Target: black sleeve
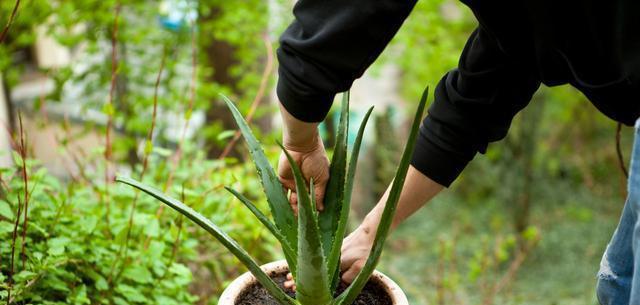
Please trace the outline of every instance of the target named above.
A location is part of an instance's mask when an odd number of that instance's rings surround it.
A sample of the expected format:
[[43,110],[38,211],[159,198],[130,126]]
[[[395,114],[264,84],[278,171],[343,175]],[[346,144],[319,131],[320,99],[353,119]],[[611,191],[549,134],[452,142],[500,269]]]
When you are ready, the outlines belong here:
[[445,186],[449,186],[457,177],[477,152],[484,153],[489,143],[504,138],[515,114],[527,105],[540,84],[539,78],[532,63],[527,63],[512,58],[502,52],[497,41],[480,27],[470,37],[460,59],[459,67],[447,73],[436,86],[434,104],[429,109],[428,114],[421,127],[412,161],[413,166],[428,177]]
[[282,35],[280,39],[280,47],[277,51],[279,63],[279,79],[277,87],[277,93],[282,104],[294,117],[307,122],[318,122],[323,120],[330,108],[336,93],[348,90],[355,79],[359,78],[373,61],[378,57],[409,14],[417,0],[299,0],[294,8],[295,20]]

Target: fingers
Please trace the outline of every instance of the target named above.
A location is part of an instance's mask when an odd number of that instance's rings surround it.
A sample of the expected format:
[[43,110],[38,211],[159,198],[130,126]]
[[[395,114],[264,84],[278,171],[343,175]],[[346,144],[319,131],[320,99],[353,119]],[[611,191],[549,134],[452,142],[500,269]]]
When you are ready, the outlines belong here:
[[356,261],[348,267],[348,269],[343,273],[342,277],[341,277],[344,282],[348,284],[352,283],[353,281],[362,269],[364,266],[364,262],[363,260],[359,260],[357,261]]
[[324,201],[323,203],[326,184],[319,184],[314,186],[315,197],[316,201],[316,207],[318,211],[323,211],[324,209]]
[[298,202],[297,193],[293,191],[292,190],[289,197],[289,201],[293,211],[296,216],[298,213]]
[[287,280],[284,282],[284,286],[286,289],[290,289],[294,291],[296,290],[296,287],[295,282],[293,278],[291,273],[288,273],[286,277]]
[[[289,198],[289,202],[292,209],[296,216],[298,212],[298,196],[295,187],[290,187],[289,183],[283,183],[283,186],[286,193],[290,191]],[[318,211],[324,211],[324,206],[323,202],[326,184],[322,185],[314,186],[315,197],[316,201],[316,207]]]
[[297,202],[297,197],[296,190],[294,182],[290,179],[285,179],[281,177],[279,177],[282,184],[285,195],[289,194],[288,197],[290,205],[294,213],[294,215],[297,215],[297,209],[298,211]]
[[345,251],[343,246],[342,253],[343,251],[343,256],[341,257],[340,264],[340,270],[344,272],[345,271],[353,264],[354,260],[352,259],[348,259],[344,257]]

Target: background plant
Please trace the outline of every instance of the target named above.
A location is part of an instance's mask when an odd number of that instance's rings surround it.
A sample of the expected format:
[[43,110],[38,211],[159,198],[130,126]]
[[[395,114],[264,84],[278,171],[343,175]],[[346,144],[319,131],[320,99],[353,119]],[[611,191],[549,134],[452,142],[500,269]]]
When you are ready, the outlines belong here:
[[281,304],[330,304],[334,305],[351,304],[361,292],[377,264],[393,219],[407,171],[428,95],[428,88],[424,93],[412,124],[410,135],[391,187],[369,256],[362,269],[351,284],[338,296],[334,299],[339,280],[339,271],[340,252],[347,225],[352,191],[359,151],[367,121],[372,110],[372,107],[362,121],[347,168],[347,130],[349,122],[349,101],[348,92],[344,95],[336,145],[331,164],[331,173],[325,196],[325,210],[319,214],[315,209],[313,180],[308,187],[299,167],[286,150],[281,146],[292,168],[295,180],[299,203],[297,226],[282,186],[247,124],[231,101],[226,101],[248,145],[273,213],[275,218],[273,224],[247,199],[232,189],[227,189],[243,202],[280,242],[290,270],[296,281],[296,300],[291,299],[259,266],[237,243],[212,222],[183,203],[164,195],[161,192],[132,179],[119,177],[118,181],[128,184],[147,193],[181,213],[210,233],[247,267],[263,287]]
[[[122,188],[105,183],[105,164],[139,178],[145,154],[149,159],[143,182],[160,186],[173,197],[181,198],[183,181],[205,194],[210,218],[222,218],[217,213],[239,213],[232,218],[249,228],[258,223],[231,196],[207,191],[220,174],[213,161],[233,132],[234,125],[230,117],[206,118],[207,113],[227,114],[217,94],[223,91],[235,99],[242,114],[249,114],[269,59],[264,37],[275,43],[278,31],[291,20],[289,1],[185,1],[204,18],[197,18],[195,28],[188,21],[181,27],[155,26],[169,14],[161,2],[136,0],[82,1],[54,1],[22,0],[6,39],[0,45],[0,70],[9,92],[34,72],[53,78],[55,89],[31,100],[13,103],[12,120],[7,123],[15,136],[13,148],[20,152],[18,111],[44,128],[54,125],[65,131],[59,139],[60,155],[69,156],[81,171],[45,174],[55,183],[55,195],[69,187],[96,204],[94,216],[99,218],[98,227],[105,226],[106,202],[112,203],[109,222],[129,225],[132,197],[120,201]],[[401,283],[413,304],[438,300],[437,291],[463,305],[483,302],[486,291],[478,279],[501,277],[518,256],[519,246],[509,248],[507,260],[473,278],[467,276],[472,268],[462,261],[480,261],[475,257],[493,257],[491,246],[512,239],[527,246],[522,234],[533,229],[540,236],[507,286],[496,295],[495,304],[595,304],[593,279],[601,254],[617,222],[624,198],[625,183],[616,160],[614,123],[598,114],[579,93],[567,86],[543,90],[530,106],[515,118],[508,140],[491,145],[486,156],[477,156],[453,187],[414,217],[389,240],[388,255],[382,257],[381,268]],[[390,63],[399,67],[399,84],[403,99],[397,101],[393,125],[399,135],[406,134],[402,118],[409,114],[426,82],[434,85],[444,72],[454,67],[461,49],[477,22],[461,2],[450,0],[421,0],[378,65]],[[190,285],[190,294],[199,296],[198,304],[214,304],[223,284],[245,270],[218,245],[184,222],[181,238],[191,250],[177,253],[176,260],[193,271]],[[111,162],[105,162],[105,140],[87,153],[66,145],[93,131],[106,138],[106,120],[80,122],[50,115],[47,122],[46,111],[71,100],[81,105],[84,118],[96,112],[113,117]],[[58,42],[83,55],[68,67],[42,70],[30,63],[30,49],[36,38],[35,28],[42,25]],[[126,253],[122,237],[93,235],[118,246],[110,252],[121,253],[116,269],[120,270],[147,240],[139,239],[147,218],[137,216],[140,211],[154,216],[157,210],[146,211],[150,202],[139,196]],[[263,210],[268,204],[259,199],[259,182],[244,175],[249,167],[240,163],[248,157],[242,145],[235,145],[227,166],[239,169],[234,186]],[[27,299],[39,295],[48,296],[43,302],[69,302],[78,284],[76,280],[38,281],[29,286]],[[2,199],[15,216],[20,205],[16,198],[22,176],[19,162],[3,171],[2,179],[12,186]],[[270,143],[278,135],[270,129],[271,107],[263,97],[258,104],[254,121],[258,137]],[[448,273],[457,285],[438,285],[437,276],[443,257],[439,252],[441,238],[450,250]],[[8,286],[9,245],[5,241],[13,232],[2,237],[0,264],[4,288]],[[29,180],[34,193],[29,201],[29,210],[50,205],[50,197],[37,195],[42,185]],[[43,167],[33,157],[32,142],[26,141],[27,173],[33,175]],[[51,223],[51,215],[35,212],[28,218],[27,240],[34,225]],[[272,260],[275,246],[265,242],[264,248],[248,249],[262,261]],[[0,28],[6,24],[16,2],[0,0]],[[75,221],[57,222],[48,239],[74,231],[65,227],[79,227]],[[16,273],[21,272],[22,217],[17,227]],[[162,227],[177,231],[179,221],[164,211],[159,217]],[[633,136],[630,129],[622,128],[622,153],[626,159]],[[256,228],[237,231],[241,243],[265,233]],[[187,118],[190,126],[212,126],[181,138]],[[148,142],[155,97],[159,109],[154,133]],[[185,187],[186,203],[199,209],[200,200]],[[382,136],[374,148],[365,140],[362,149],[365,154],[388,143]],[[33,240],[25,245],[27,255],[43,244]],[[72,217],[84,211],[63,209],[60,217]],[[82,281],[88,292],[97,291],[96,282]],[[269,158],[280,152],[275,145],[266,145]],[[374,199],[353,203],[363,208],[362,216]],[[16,224],[9,217],[0,219],[6,230]],[[369,193],[366,185],[356,185],[358,195]],[[30,281],[19,277],[13,283],[16,288]],[[362,177],[374,175],[361,164]],[[371,167],[382,168],[386,161],[376,161]],[[522,209],[515,209],[528,200],[530,209]],[[113,89],[112,106],[105,106]],[[188,177],[202,177],[201,181],[188,181]],[[536,143],[533,150],[526,149],[528,143]],[[208,156],[192,157],[206,150]],[[273,82],[268,76],[266,93]],[[124,279],[126,284],[134,287],[138,284]],[[26,270],[34,270],[26,259]],[[113,40],[116,19],[119,27]],[[40,131],[26,131],[27,137]],[[113,48],[118,60],[112,62]],[[195,241],[185,236],[198,235]],[[82,90],[70,92],[71,86]]]

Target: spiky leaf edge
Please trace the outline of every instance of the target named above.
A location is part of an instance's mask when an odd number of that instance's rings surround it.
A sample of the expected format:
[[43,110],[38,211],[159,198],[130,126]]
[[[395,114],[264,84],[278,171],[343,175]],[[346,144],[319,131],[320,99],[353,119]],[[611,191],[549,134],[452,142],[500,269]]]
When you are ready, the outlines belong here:
[[329,289],[329,281],[326,268],[326,260],[323,253],[319,230],[315,212],[315,206],[312,205],[312,200],[305,184],[306,181],[303,176],[299,167],[284,147],[279,143],[289,162],[294,176],[298,201],[298,254],[296,284],[296,298],[302,305],[326,305],[331,303],[333,299]]
[[129,185],[146,193],[167,205],[185,216],[204,229],[220,242],[226,248],[244,265],[249,269],[249,270],[269,293],[282,305],[299,305],[298,302],[290,297],[283,291],[277,285],[259,266],[241,246],[218,227],[205,217],[183,203],[175,199],[165,195],[158,190],[128,177],[117,177],[116,181]]
[[427,87],[424,92],[414,118],[410,134],[394,179],[375,237],[371,252],[363,268],[356,277],[352,284],[337,298],[334,300],[333,305],[347,305],[353,303],[368,281],[376,266],[379,259],[395,213],[397,205],[407,173],[418,133],[420,123],[425,107],[428,96],[429,88]]
[[[295,250],[297,246],[297,224],[282,185],[269,162],[262,148],[239,111],[231,100],[225,96],[221,95],[231,112],[246,142],[258,173],[273,216],[275,225],[277,226],[286,238],[290,246]],[[296,271],[296,257],[285,256],[292,271]]]
[[353,189],[355,175],[357,167],[359,153],[367,124],[374,107],[370,107],[363,119],[360,125],[351,153],[345,186],[344,196],[339,218],[338,224],[331,252],[328,258],[328,270],[331,274],[332,279],[331,284],[332,291],[335,290],[339,282],[339,269],[340,253],[344,237],[346,232],[351,204],[351,196]]
[[[347,147],[347,136],[349,121],[349,93],[347,90],[343,95],[340,118],[340,122],[330,167],[330,177],[326,189],[324,200],[324,209],[319,215],[319,225],[323,246],[324,255],[328,257],[331,253],[340,216],[341,208],[344,196]],[[333,277],[333,275],[328,276]]]
[[[251,211],[254,215],[276,238],[280,243],[282,247],[283,251],[285,255],[288,259],[295,259],[296,253],[293,249],[289,244],[286,238],[274,224],[269,220],[267,216],[262,213],[249,199],[235,190],[229,187],[225,187],[225,189],[238,199],[242,203]],[[295,269],[290,267],[290,272],[294,275],[296,275]]]

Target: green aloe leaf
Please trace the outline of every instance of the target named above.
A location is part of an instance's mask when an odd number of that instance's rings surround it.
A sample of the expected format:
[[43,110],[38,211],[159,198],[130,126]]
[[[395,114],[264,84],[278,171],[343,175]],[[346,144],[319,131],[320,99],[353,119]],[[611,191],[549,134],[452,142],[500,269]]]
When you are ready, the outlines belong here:
[[328,271],[333,272],[332,279],[332,290],[334,290],[338,283],[339,275],[339,269],[340,253],[347,226],[351,203],[351,196],[353,188],[354,180],[358,159],[360,149],[367,123],[374,108],[370,107],[362,121],[358,131],[350,157],[349,166],[346,179],[344,195],[343,201],[340,213],[334,241],[331,252],[328,258]]
[[332,245],[334,241],[344,195],[347,148],[347,136],[349,120],[349,92],[344,92],[342,101],[339,127],[330,167],[330,177],[326,189],[324,200],[324,209],[319,216],[319,224],[323,246],[324,255],[329,256],[332,250]]
[[291,166],[295,179],[298,202],[298,254],[296,284],[296,297],[299,302],[304,305],[327,305],[331,303],[333,299],[329,289],[329,284],[327,272],[320,234],[311,197],[306,187],[304,179],[299,167],[286,150],[281,146]]
[[421,119],[424,111],[428,96],[428,86],[424,92],[414,118],[410,134],[394,179],[375,237],[371,252],[363,268],[349,287],[334,301],[333,305],[349,305],[353,303],[368,281],[378,262],[396,210],[397,205],[407,173],[418,133]]
[[[297,254],[289,244],[286,238],[274,224],[246,197],[235,190],[229,187],[225,187],[225,189],[232,194],[246,206],[256,217],[276,238],[280,243],[283,249],[284,254],[288,259],[294,260]],[[292,267],[290,272],[294,275],[296,274]]]
[[207,231],[244,264],[269,293],[282,305],[299,305],[296,301],[283,292],[278,286],[259,266],[239,244],[225,233],[208,219],[181,202],[166,195],[154,188],[127,177],[117,177],[116,181],[127,184],[148,194],[179,212]]
[[[222,96],[224,100],[231,112],[249,148],[250,154],[254,162],[270,207],[274,220],[275,224],[281,231],[293,249],[296,249],[297,238],[296,221],[283,187],[268,160],[261,146],[253,134],[249,126],[231,100],[224,96]],[[292,258],[287,258],[287,262],[292,269],[295,269],[295,260],[291,261]]]

